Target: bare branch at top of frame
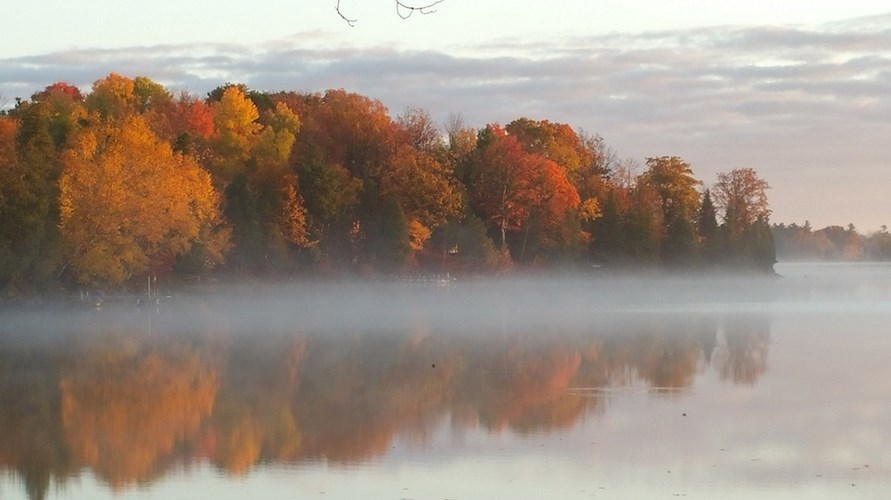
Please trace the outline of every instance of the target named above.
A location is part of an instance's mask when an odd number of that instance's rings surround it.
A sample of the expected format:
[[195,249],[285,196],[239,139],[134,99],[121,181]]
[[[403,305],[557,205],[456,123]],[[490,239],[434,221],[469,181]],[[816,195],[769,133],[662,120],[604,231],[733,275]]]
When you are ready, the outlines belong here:
[[399,0],[395,0],[397,15],[403,19],[408,19],[413,13],[418,12],[425,15],[436,12],[435,6],[443,2],[445,0],[436,0],[425,5],[419,6],[411,6]]
[[[416,12],[424,15],[436,12],[435,6],[446,0],[435,0],[426,4],[416,6],[410,5],[400,0],[394,0],[397,14],[401,19],[407,19]],[[350,27],[356,27],[357,19],[346,16],[341,9],[341,0],[337,0],[335,8],[336,12]]]
[[356,19],[349,18],[345,16],[341,10],[340,4],[340,0],[337,0],[336,7],[336,11],[339,16],[351,27],[355,27]]

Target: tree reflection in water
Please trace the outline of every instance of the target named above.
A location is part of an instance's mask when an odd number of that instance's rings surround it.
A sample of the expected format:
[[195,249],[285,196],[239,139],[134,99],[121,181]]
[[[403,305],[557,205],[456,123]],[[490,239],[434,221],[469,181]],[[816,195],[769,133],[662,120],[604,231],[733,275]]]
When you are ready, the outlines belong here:
[[629,316],[606,317],[597,328],[570,330],[461,333],[435,332],[422,321],[411,331],[376,334],[359,331],[318,334],[267,332],[221,333],[221,329],[198,334],[135,334],[123,326],[45,343],[4,342],[0,353],[0,466],[21,480],[30,498],[44,498],[53,483],[63,488],[66,481],[87,468],[114,490],[152,481],[178,465],[208,461],[229,474],[244,474],[259,464],[294,464],[320,460],[337,463],[354,463],[385,455],[397,438],[425,444],[439,424],[450,422],[454,433],[475,429],[523,434],[572,428],[583,415],[603,413],[601,393],[612,388],[641,386],[654,390],[686,390],[703,370],[715,370],[723,380],[752,385],[766,369],[770,322],[764,316],[715,316],[686,317],[651,315],[642,320]]

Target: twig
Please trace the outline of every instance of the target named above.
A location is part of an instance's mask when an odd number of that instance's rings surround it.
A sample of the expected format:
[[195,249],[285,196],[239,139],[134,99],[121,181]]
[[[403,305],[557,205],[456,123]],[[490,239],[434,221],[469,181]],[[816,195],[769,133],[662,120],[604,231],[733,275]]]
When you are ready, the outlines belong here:
[[[407,19],[416,12],[425,15],[436,12],[435,6],[446,0],[436,0],[421,6],[412,6],[407,4],[400,0],[394,0],[397,14],[403,20]],[[355,27],[357,20],[346,16],[341,9],[341,0],[337,0],[335,9],[338,15],[351,27]]]
[[410,6],[399,0],[394,0],[396,4],[396,11],[400,18],[404,19],[408,19],[414,12],[418,12],[424,15],[430,14],[436,12],[435,6],[443,2],[445,0],[437,0],[422,6]]
[[336,11],[339,16],[351,27],[355,27],[356,19],[352,19],[345,16],[342,12],[340,6],[340,0],[337,0],[336,7]]

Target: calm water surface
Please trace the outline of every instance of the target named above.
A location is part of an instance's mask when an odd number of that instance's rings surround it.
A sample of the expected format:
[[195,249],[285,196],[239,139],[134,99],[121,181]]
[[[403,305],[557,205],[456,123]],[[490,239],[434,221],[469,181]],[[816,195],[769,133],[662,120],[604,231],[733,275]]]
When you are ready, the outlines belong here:
[[891,481],[891,265],[777,265],[781,278],[607,278],[592,276],[563,279],[456,282],[449,286],[325,284],[272,288],[243,287],[225,293],[183,294],[147,308],[110,300],[100,309],[76,305],[0,310],[0,498],[409,498],[413,499],[542,498],[887,498]]

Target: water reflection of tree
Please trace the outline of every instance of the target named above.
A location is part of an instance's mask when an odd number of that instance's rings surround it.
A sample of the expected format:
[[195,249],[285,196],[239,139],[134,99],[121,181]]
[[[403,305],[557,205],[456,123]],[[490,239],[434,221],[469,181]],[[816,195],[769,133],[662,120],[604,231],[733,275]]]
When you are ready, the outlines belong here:
[[394,335],[382,338],[355,337],[346,343],[327,338],[320,338],[310,343],[298,410],[306,429],[303,457],[341,462],[352,462],[380,455],[389,450],[394,436],[405,435],[415,440],[426,441],[452,395],[454,388],[453,378],[462,365],[448,345],[436,338]]
[[653,389],[682,389],[691,385],[701,366],[706,363],[716,334],[716,325],[713,318],[706,316],[699,318],[687,318],[683,321],[679,321],[673,317],[656,317],[645,322],[634,331],[611,336],[606,339],[604,349],[612,376],[611,381],[615,384],[630,384],[639,379]]
[[114,488],[155,479],[174,464],[198,460],[209,460],[228,473],[242,474],[263,463],[298,463],[315,459],[346,464],[387,454],[397,439],[424,444],[437,426],[450,418],[454,433],[477,429],[526,433],[570,428],[585,415],[604,411],[601,397],[587,397],[617,386],[640,385],[656,389],[684,390],[710,365],[723,378],[737,383],[752,384],[766,369],[770,325],[765,318],[744,316],[722,319],[707,315],[678,321],[671,317],[605,318],[601,324],[584,331],[554,329],[459,336],[432,332],[422,325],[410,332],[386,335],[339,331],[318,335],[246,332],[208,342],[187,338],[100,336],[99,341],[26,353],[0,351],[0,467],[23,477],[30,498],[44,498],[52,478],[59,483],[87,466]]
[[74,475],[79,467],[70,460],[60,425],[59,410],[58,371],[60,364],[58,353],[49,354],[42,350],[3,348],[0,352],[0,470],[5,469],[11,470],[22,479],[29,499],[44,499],[49,491],[51,483],[64,484],[67,478]]
[[578,349],[558,343],[539,342],[529,335],[514,337],[497,342],[470,344],[475,348],[466,350],[467,366],[456,390],[455,406],[458,412],[466,417],[469,413],[476,413],[475,420],[487,428],[497,430],[509,427],[525,432],[541,429],[551,429],[571,426],[582,412],[588,401],[567,395],[567,390],[581,363],[581,355]]
[[218,383],[216,374],[193,348],[176,342],[162,346],[127,339],[109,344],[107,338],[102,346],[81,352],[63,367],[59,382],[61,418],[66,447],[73,461],[92,470],[114,488],[140,481],[148,481],[160,473],[173,458],[176,447],[194,439],[204,419],[210,415],[215,399]]
[[722,379],[731,381],[735,383],[749,385],[754,384],[761,375],[766,372],[770,337],[770,323],[765,317],[742,315],[738,315],[724,321],[722,327],[723,331],[722,340],[716,348],[715,357],[716,365]]
[[238,474],[244,473],[263,458],[283,462],[295,459],[300,451],[302,435],[295,408],[300,367],[304,357],[305,343],[303,337],[277,337],[260,343],[251,338],[239,338],[234,345],[229,346],[221,390],[216,402],[211,430],[207,431],[200,450],[201,454],[210,458],[226,471]]

